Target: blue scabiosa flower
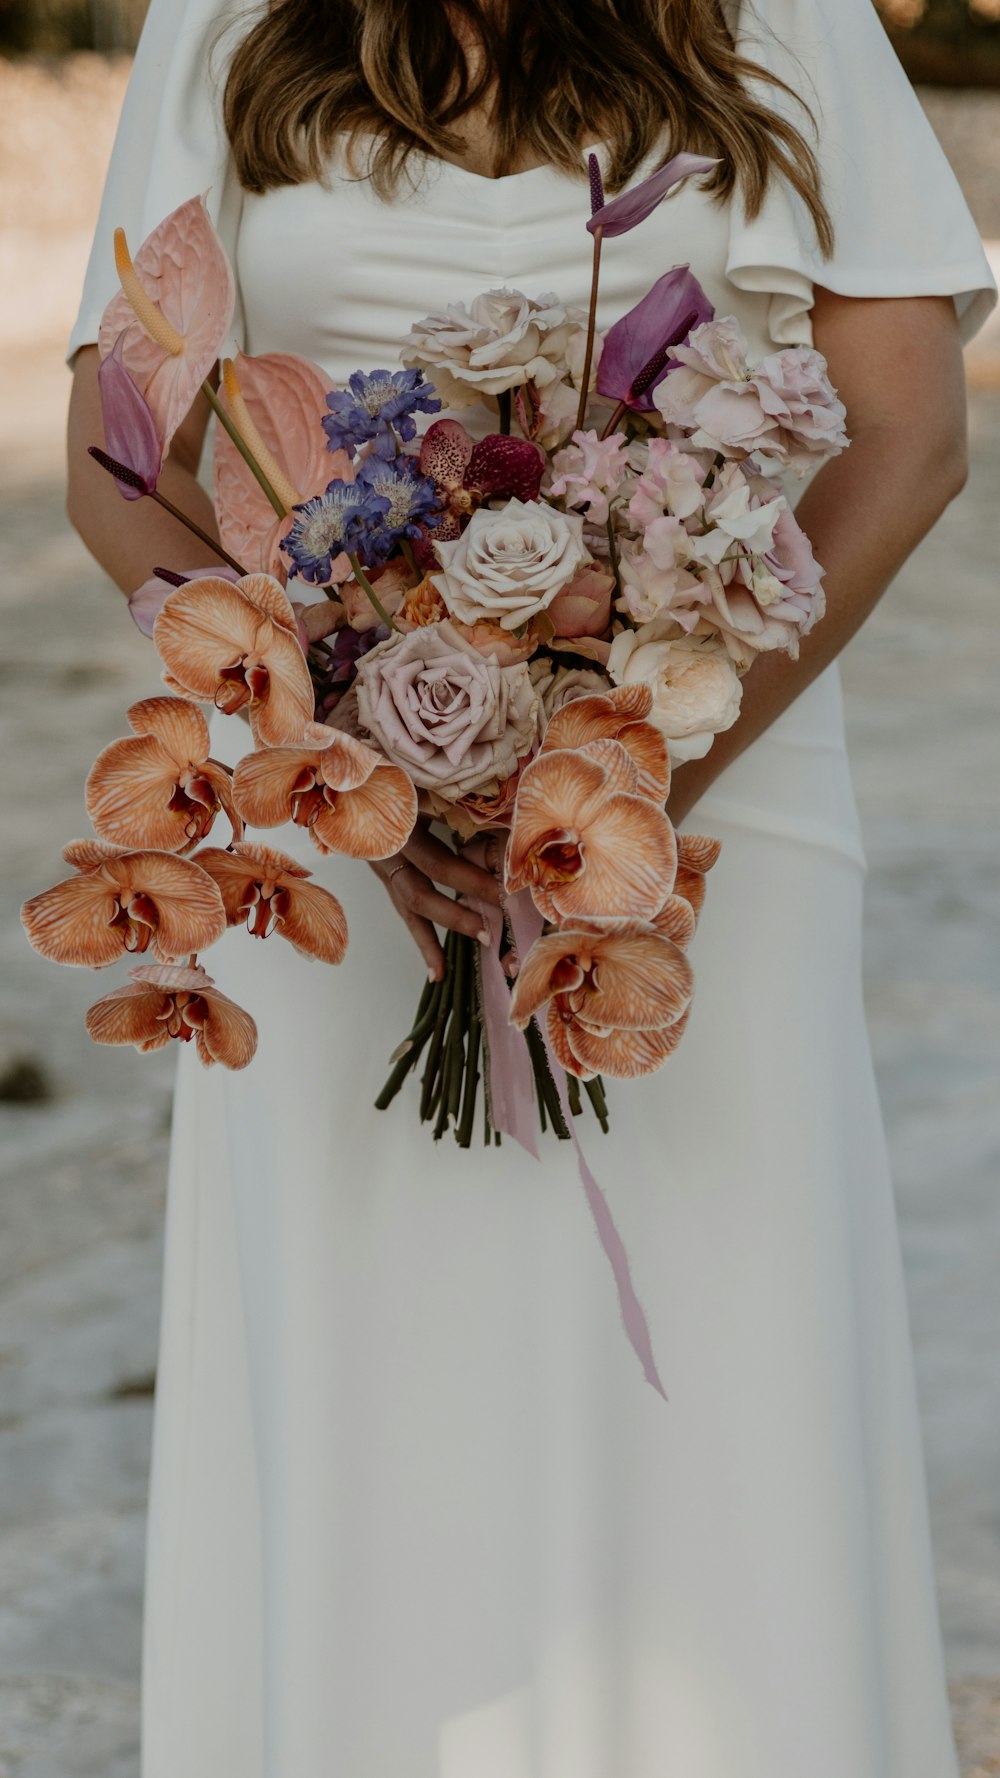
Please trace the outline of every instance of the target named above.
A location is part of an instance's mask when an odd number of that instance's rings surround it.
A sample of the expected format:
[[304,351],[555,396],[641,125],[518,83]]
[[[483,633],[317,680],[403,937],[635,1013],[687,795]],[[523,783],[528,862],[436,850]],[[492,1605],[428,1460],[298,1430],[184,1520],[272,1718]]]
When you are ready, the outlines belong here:
[[358,472],[358,485],[367,488],[383,510],[381,516],[372,519],[367,531],[364,547],[372,561],[383,562],[397,550],[402,538],[419,539],[425,528],[438,524],[442,516],[434,480],[420,474],[413,459],[403,456],[387,462],[373,454],[362,463]]
[[292,509],[298,516],[281,545],[282,551],[291,560],[290,574],[320,586],[331,583],[334,559],[343,552],[352,552],[360,547],[369,527],[382,519],[389,507],[389,501],[376,495],[366,483],[334,479],[325,491]]
[[350,376],[348,390],[337,390],[327,395],[327,405],[331,412],[322,421],[330,451],[342,448],[353,454],[364,442],[373,441],[378,456],[388,459],[396,455],[399,441],[408,441],[415,436],[416,427],[413,415],[418,412],[433,413],[440,410],[441,404],[418,368],[397,371],[377,370],[367,373],[358,370]]

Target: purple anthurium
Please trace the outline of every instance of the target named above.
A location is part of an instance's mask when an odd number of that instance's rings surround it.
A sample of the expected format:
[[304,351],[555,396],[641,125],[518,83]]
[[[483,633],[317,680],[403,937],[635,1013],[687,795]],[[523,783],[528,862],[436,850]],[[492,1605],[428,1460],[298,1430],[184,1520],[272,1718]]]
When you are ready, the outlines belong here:
[[[663,167],[646,179],[607,202],[593,212],[586,225],[593,234],[599,228],[606,238],[628,232],[647,218],[672,188],[687,178],[709,171],[719,163],[717,158],[681,153],[671,158]],[[593,172],[591,167],[591,183],[592,197],[595,191]]]
[[610,328],[606,335],[596,381],[597,393],[629,408],[647,411],[653,410],[652,391],[673,364],[670,349],[684,341],[693,327],[713,318],[714,309],[700,284],[686,266],[679,266],[664,274],[638,304]]
[[126,481],[116,476],[116,486],[124,498],[134,501],[155,490],[162,463],[161,441],[151,410],[125,367],[122,357],[123,336],[119,335],[111,352],[100,364],[98,377],[108,458],[131,471],[132,480]]
[[191,570],[181,574],[162,568],[154,569],[153,575],[128,598],[128,608],[133,621],[144,636],[152,638],[155,620],[167,598],[175,588],[190,581],[207,577],[219,578],[235,582],[240,578],[235,571],[221,565]]

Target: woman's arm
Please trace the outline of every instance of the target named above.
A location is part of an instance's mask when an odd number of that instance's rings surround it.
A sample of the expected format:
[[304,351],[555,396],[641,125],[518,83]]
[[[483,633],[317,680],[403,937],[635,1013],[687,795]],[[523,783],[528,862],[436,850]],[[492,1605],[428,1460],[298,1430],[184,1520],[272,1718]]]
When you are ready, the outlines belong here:
[[[209,565],[206,547],[152,500],[144,499],[125,506],[111,478],[86,454],[88,444],[105,445],[97,372],[99,360],[97,347],[83,347],[76,357],[68,427],[68,518],[94,556],[127,595],[136,590],[158,565],[180,571]],[[483,924],[481,916],[440,891],[435,885],[495,903],[500,897],[494,874],[458,857],[430,833],[428,823],[421,819],[405,849],[396,858],[371,866],[387,887],[394,906],[410,930],[432,977],[443,974],[444,954],[435,929],[435,923],[477,937]],[[176,434],[158,484],[167,497],[212,536],[218,536],[211,500],[196,479],[210,409],[202,395]],[[408,869],[396,872],[392,866],[405,860]]]
[[[68,424],[67,515],[92,554],[127,596],[137,589],[159,565],[179,571],[212,565],[207,547],[151,499],[124,504],[112,478],[86,454],[89,444],[105,445],[98,377],[99,354],[96,346],[86,346],[76,355]],[[211,500],[196,478],[210,410],[201,394],[175,434],[158,482],[162,493],[213,537],[218,535]]]
[[838,654],[859,628],[904,562],[963,486],[967,475],[965,381],[955,309],[950,297],[853,299],[816,287],[813,314],[815,346],[827,358],[831,379],[846,406],[850,449],[820,469],[795,511],[826,573],[827,614],[803,642],[798,662],[773,652],[760,657],[745,677],[741,715],[732,729],[717,737],[707,757],[677,767],[668,807],[674,823],[680,824],[724,768],[767,728]]

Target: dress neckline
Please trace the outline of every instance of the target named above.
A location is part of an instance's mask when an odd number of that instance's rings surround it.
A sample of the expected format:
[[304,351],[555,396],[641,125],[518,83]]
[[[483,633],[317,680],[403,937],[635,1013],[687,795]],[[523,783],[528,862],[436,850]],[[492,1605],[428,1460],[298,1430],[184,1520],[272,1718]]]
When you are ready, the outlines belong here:
[[[511,173],[496,176],[479,173],[458,163],[434,155],[423,155],[426,165],[448,169],[462,177],[473,180],[480,184],[490,186],[500,186],[516,180],[529,178],[540,173],[554,173],[561,178],[572,177],[562,169],[556,167],[551,163],[543,163]],[[581,174],[585,174],[587,156],[592,153],[599,153],[604,145],[600,143],[594,143],[581,148]]]

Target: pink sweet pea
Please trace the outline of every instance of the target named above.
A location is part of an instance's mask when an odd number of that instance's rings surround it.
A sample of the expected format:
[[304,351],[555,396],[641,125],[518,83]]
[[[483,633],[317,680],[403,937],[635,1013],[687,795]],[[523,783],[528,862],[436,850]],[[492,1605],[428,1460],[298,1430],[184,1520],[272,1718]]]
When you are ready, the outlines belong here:
[[610,513],[609,501],[617,492],[628,468],[628,451],[624,433],[618,432],[602,440],[594,430],[576,430],[570,444],[555,454],[553,461],[556,478],[547,492],[555,498],[563,498],[567,507],[573,510],[587,510],[587,516],[594,524],[606,524]]

